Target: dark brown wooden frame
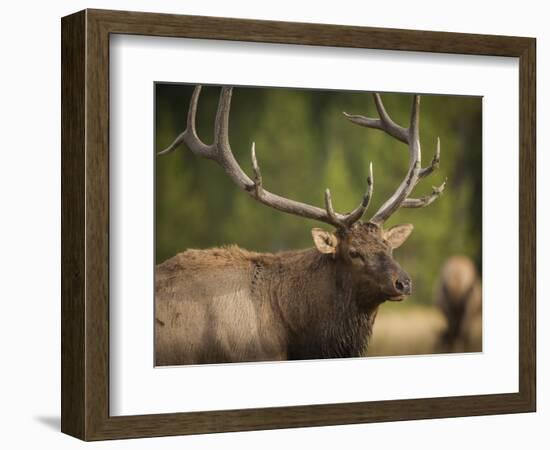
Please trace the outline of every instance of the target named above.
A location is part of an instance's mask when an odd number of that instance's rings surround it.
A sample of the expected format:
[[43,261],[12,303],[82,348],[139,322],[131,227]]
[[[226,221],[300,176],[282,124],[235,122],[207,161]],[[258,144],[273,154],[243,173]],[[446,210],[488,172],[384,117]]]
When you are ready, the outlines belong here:
[[[536,335],[535,331],[536,303],[536,213],[535,106],[536,40],[529,38],[341,26],[97,10],[87,10],[62,18],[62,370],[62,431],[85,440],[93,440],[251,430],[510,413],[536,411]],[[109,35],[113,33],[275,43],[515,57],[519,58],[520,84],[520,134],[519,147],[520,169],[519,235],[520,243],[519,279],[519,393],[282,407],[255,409],[128,416],[109,416],[109,96]]]

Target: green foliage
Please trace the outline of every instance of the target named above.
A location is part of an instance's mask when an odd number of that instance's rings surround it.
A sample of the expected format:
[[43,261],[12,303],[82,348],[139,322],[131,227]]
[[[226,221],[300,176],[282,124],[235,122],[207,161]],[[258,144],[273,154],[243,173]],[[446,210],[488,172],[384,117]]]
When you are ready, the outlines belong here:
[[[324,188],[330,187],[336,211],[346,212],[357,206],[365,189],[369,161],[374,165],[374,197],[366,217],[370,217],[398,186],[407,171],[408,155],[406,145],[377,130],[366,129],[350,123],[342,115],[342,111],[377,117],[371,94],[364,93],[256,88],[235,88],[230,123],[230,140],[235,156],[244,170],[251,175],[250,147],[254,140],[265,188],[286,197],[323,207]],[[423,95],[422,99],[420,129],[424,166],[428,165],[435,150],[437,135],[441,140],[441,168],[419,184],[413,193],[416,198],[426,194],[448,177],[447,189],[441,198],[425,209],[402,209],[392,216],[386,226],[407,222],[414,224],[415,230],[408,242],[396,252],[396,257],[415,281],[415,293],[411,302],[430,303],[434,284],[443,260],[454,254],[467,254],[481,267],[481,97],[471,97]],[[320,223],[278,212],[256,202],[234,185],[216,163],[196,157],[183,146],[173,153],[156,159],[156,261],[160,262],[187,248],[202,248],[230,244],[236,244],[249,250],[274,252],[279,250],[311,247],[310,229]],[[155,145],[157,150],[164,148],[183,130],[192,86],[168,84],[156,84],[156,126]],[[219,88],[203,88],[197,118],[199,135],[206,142],[211,142]],[[408,125],[412,95],[387,94],[383,96],[387,110],[399,124]]]

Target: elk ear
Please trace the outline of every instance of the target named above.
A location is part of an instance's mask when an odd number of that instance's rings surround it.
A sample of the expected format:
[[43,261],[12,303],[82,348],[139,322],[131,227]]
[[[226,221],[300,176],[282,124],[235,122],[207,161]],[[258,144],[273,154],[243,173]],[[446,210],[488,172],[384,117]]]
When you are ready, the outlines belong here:
[[311,231],[314,243],[319,252],[326,254],[335,254],[338,243],[338,238],[334,234],[319,228],[313,228]]
[[402,225],[397,225],[385,231],[384,232],[384,239],[388,241],[393,249],[395,249],[399,247],[405,242],[412,232],[414,228],[412,224],[400,224]]

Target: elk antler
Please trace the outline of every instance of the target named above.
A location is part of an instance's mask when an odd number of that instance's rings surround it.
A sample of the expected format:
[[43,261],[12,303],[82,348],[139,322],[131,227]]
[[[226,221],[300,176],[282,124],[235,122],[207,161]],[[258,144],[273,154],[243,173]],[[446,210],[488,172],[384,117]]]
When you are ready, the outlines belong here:
[[158,156],[173,152],[181,143],[185,143],[190,150],[198,156],[213,160],[219,164],[236,185],[261,203],[283,212],[320,221],[338,227],[350,227],[361,218],[368,207],[372,195],[373,185],[372,164],[370,164],[369,173],[367,180],[367,189],[360,204],[351,212],[347,214],[336,213],[333,208],[330,192],[327,188],[325,195],[325,209],[288,199],[272,193],[264,189],[261,173],[256,157],[255,144],[252,142],[251,155],[254,176],[252,180],[240,167],[233,154],[228,140],[229,115],[232,92],[232,87],[222,87],[218,105],[214,128],[214,142],[210,145],[204,144],[197,135],[195,123],[198,100],[201,90],[201,86],[196,86],[192,95],[188,112],[186,129],[165,149],[159,152]]
[[408,208],[420,208],[430,204],[439,197],[445,188],[446,181],[440,187],[433,187],[431,194],[418,199],[408,197],[418,182],[438,168],[440,160],[440,141],[438,137],[436,151],[429,167],[421,168],[421,149],[419,137],[419,121],[420,95],[414,95],[409,127],[404,128],[395,123],[387,113],[379,94],[375,93],[374,98],[379,117],[378,119],[357,115],[344,114],[350,121],[361,126],[382,130],[388,134],[409,146],[409,167],[406,176],[392,196],[386,201],[374,215],[370,221],[379,225],[383,223],[396,211],[401,207]]

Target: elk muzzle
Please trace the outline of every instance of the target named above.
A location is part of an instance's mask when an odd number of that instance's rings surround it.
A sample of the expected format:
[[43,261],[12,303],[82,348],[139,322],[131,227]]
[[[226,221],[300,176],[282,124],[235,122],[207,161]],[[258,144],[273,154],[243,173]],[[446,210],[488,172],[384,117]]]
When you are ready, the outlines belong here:
[[389,297],[388,300],[393,301],[398,301],[403,300],[404,297],[411,295],[412,291],[412,282],[410,278],[407,273],[403,272],[395,279],[394,284],[395,295]]

